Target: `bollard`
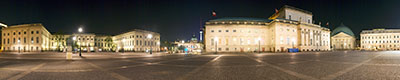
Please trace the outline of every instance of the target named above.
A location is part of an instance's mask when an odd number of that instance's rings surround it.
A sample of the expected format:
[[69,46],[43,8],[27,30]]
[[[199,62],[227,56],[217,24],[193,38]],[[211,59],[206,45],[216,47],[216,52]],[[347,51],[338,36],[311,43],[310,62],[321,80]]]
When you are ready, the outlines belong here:
[[66,54],[66,58],[67,60],[71,60],[72,58],[72,52],[67,52]]

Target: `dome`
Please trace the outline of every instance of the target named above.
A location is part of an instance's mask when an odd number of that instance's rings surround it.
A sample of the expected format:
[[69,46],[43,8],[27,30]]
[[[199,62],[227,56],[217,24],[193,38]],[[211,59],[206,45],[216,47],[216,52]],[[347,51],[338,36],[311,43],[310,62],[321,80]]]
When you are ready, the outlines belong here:
[[342,32],[349,35],[354,37],[354,34],[351,29],[346,26],[342,23],[341,24],[341,25],[333,30],[331,34],[333,36],[341,32]]

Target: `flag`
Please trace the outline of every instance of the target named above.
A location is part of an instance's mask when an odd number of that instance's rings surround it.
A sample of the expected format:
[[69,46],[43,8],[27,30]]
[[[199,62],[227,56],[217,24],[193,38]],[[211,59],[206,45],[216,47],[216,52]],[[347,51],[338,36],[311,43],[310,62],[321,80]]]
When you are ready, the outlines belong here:
[[278,12],[279,14],[279,10],[275,8],[275,12],[272,16],[271,15],[268,19],[272,20],[277,18],[279,16]]
[[216,17],[214,16],[216,16],[216,12],[214,10],[212,13],[212,16]]

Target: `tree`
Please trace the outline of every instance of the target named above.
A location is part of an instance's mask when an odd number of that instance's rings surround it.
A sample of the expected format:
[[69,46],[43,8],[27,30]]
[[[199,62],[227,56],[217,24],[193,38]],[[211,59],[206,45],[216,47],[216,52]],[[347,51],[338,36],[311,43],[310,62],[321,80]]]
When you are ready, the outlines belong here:
[[57,45],[54,46],[56,46],[56,50],[60,51],[61,49],[62,51],[61,47],[64,48],[65,48],[66,44],[65,46],[66,39],[63,38],[65,38],[65,34],[64,36],[62,32],[57,32],[53,34],[53,39],[52,40],[56,43],[52,43]]
[[112,51],[112,50],[116,50],[116,43],[115,45],[111,37],[108,37],[105,39],[106,45],[107,50]]
[[181,46],[178,47],[178,50],[184,50],[185,48],[185,47],[181,45]]

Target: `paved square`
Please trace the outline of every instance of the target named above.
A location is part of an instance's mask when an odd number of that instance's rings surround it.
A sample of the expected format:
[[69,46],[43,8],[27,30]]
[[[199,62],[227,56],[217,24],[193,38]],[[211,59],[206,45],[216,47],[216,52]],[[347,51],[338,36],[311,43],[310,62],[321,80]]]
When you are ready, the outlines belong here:
[[173,54],[157,53],[152,55],[143,53],[104,53],[100,54],[94,53],[84,53],[82,57],[76,56],[71,60],[65,60],[65,54],[61,53],[48,53],[44,54],[26,53],[19,54],[9,53],[0,53],[0,79],[5,80],[77,80],[77,79],[84,80],[146,80],[250,80],[287,79],[291,80],[295,79],[312,80],[359,79],[365,80],[368,79],[400,79],[400,51],[334,51],[332,52],[311,52],[289,53],[256,53],[204,54],[200,55],[194,54]]

